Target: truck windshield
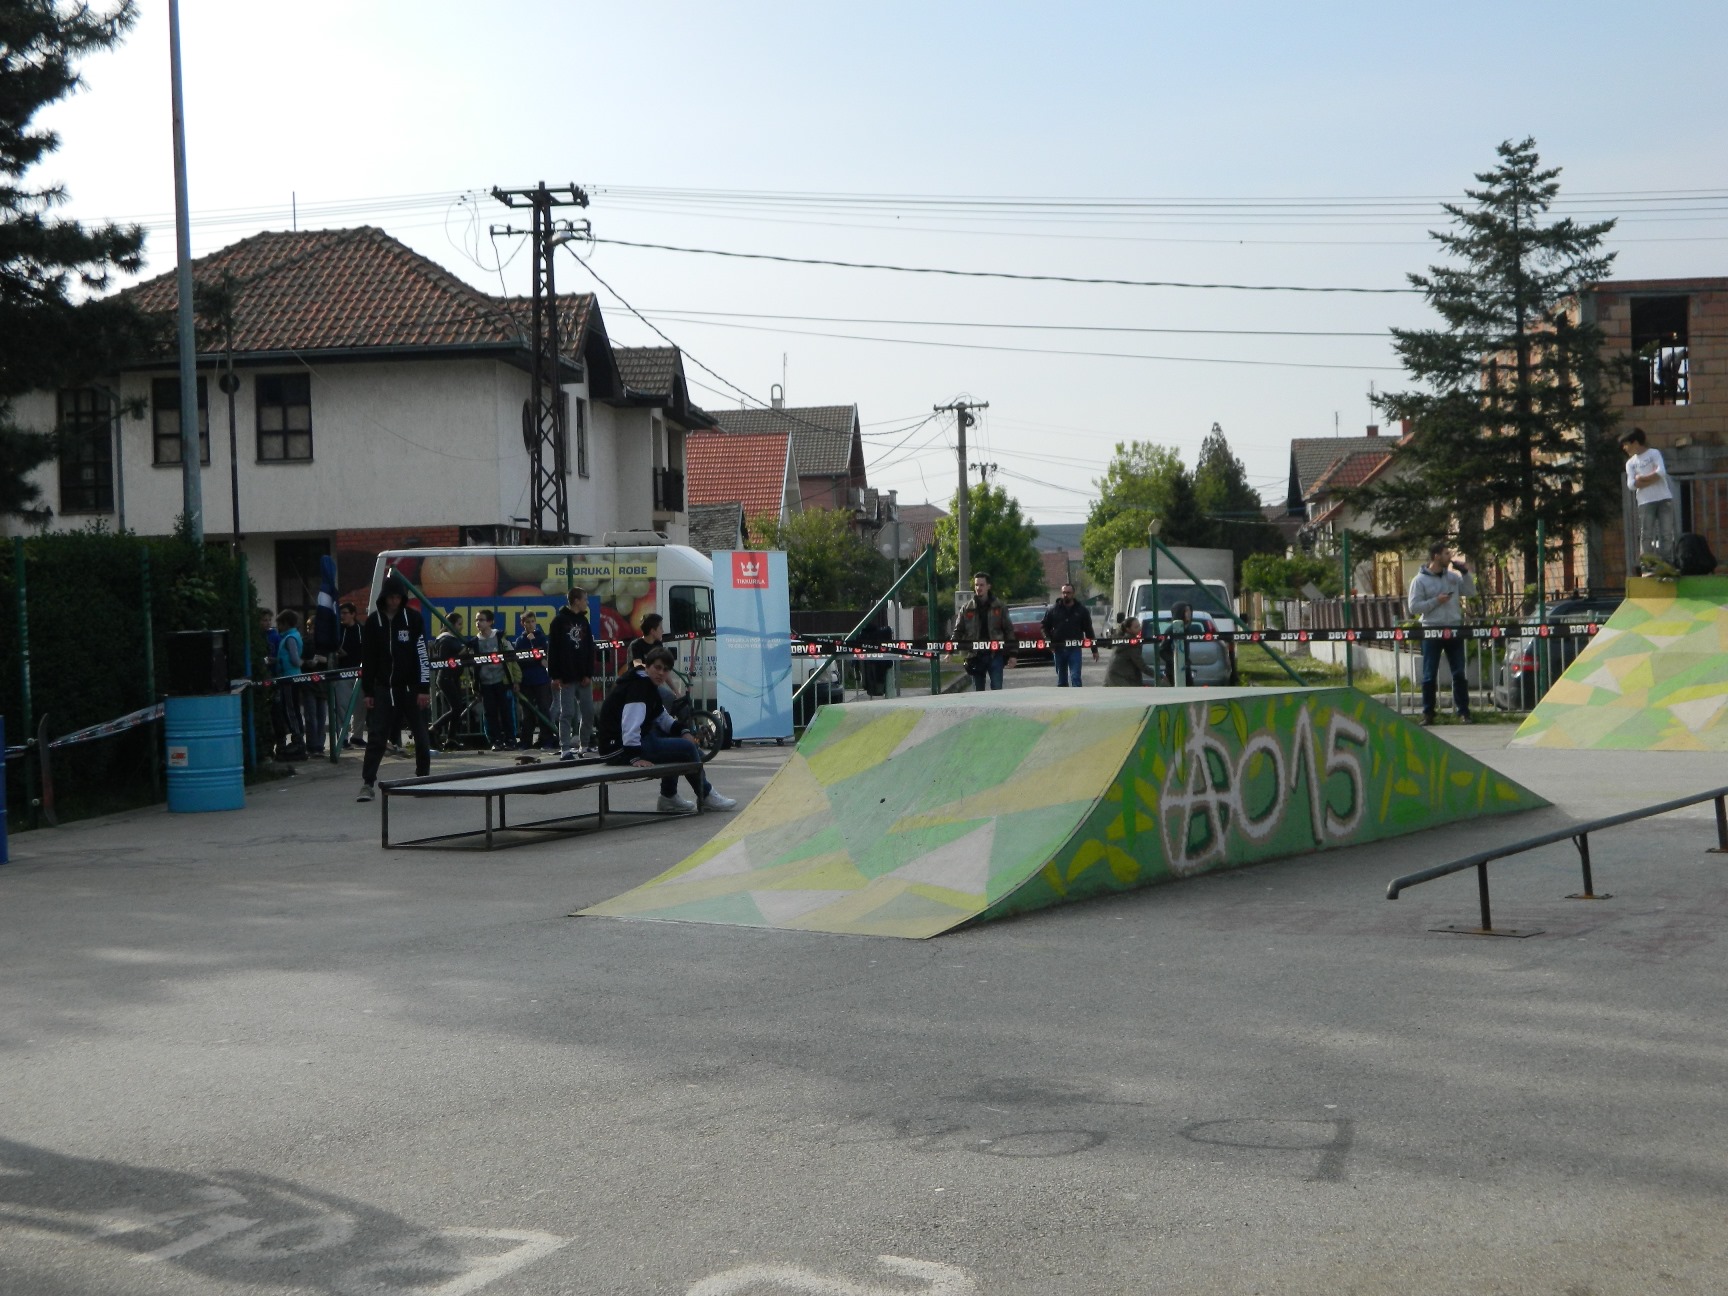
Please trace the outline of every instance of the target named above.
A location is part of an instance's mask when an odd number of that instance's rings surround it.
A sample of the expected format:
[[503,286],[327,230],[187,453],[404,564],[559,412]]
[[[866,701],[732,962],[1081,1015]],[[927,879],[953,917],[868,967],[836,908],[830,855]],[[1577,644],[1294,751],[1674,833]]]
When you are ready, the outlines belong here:
[[[1204,586],[1190,581],[1161,581],[1157,584],[1157,612],[1166,613],[1177,602],[1187,602],[1193,610],[1227,615],[1228,603],[1222,583],[1208,583]],[[1141,585],[1135,592],[1134,605],[1129,614],[1140,618],[1152,610],[1152,585]]]

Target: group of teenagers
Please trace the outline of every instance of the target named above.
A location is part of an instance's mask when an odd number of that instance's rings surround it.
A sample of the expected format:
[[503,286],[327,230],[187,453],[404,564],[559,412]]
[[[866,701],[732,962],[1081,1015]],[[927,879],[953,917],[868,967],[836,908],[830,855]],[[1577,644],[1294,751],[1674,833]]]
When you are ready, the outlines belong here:
[[[676,655],[661,642],[661,621],[657,613],[643,617],[641,636],[630,645],[627,665],[610,687],[596,714],[592,691],[601,661],[589,621],[587,591],[576,587],[543,632],[534,613],[524,612],[522,631],[512,643],[504,640],[489,609],[475,613],[476,635],[464,640],[458,618],[449,618],[433,647],[441,663],[493,655],[501,660],[474,664],[485,715],[486,730],[493,750],[532,749],[535,727],[548,751],[555,735],[561,761],[574,762],[583,754],[604,756],[608,763],[638,767],[702,762],[700,750],[686,734],[673,682]],[[373,800],[378,769],[393,734],[406,730],[413,735],[416,776],[429,774],[432,745],[428,724],[433,675],[424,619],[409,603],[407,586],[393,573],[386,576],[373,610],[358,627],[359,687],[368,722],[359,801]],[[440,668],[438,686],[448,706],[440,724],[462,713],[461,665]],[[702,773],[687,774],[693,794],[707,810],[727,810],[736,803],[716,791]],[[676,778],[662,779],[657,809],[665,814],[695,811],[696,802],[679,797]],[[528,704],[523,741],[514,741],[513,694],[519,691]]]

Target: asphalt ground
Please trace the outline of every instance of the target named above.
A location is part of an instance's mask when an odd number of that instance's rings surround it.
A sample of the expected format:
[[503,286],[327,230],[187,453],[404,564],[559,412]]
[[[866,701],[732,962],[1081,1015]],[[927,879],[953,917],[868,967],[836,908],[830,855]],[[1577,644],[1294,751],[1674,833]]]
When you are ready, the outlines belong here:
[[[493,852],[380,850],[377,805],[356,805],[357,758],[253,790],[245,812],[181,816],[147,810],[16,837],[0,886],[0,1291],[38,1296],[236,1293],[531,1293],[1056,1296],[1067,1293],[1721,1293],[1728,1284],[1728,1011],[1728,859],[1702,853],[1715,837],[1709,805],[1599,835],[1591,844],[1602,901],[1577,901],[1576,853],[1564,844],[1495,867],[1496,921],[1543,931],[1527,940],[1434,934],[1428,928],[1475,919],[1475,881],[1467,873],[1384,899],[1389,877],[1565,823],[1728,782],[1721,757],[1507,751],[1508,726],[1436,730],[1557,802],[1553,809],[1192,880],[919,942],[567,917],[674,864],[714,829],[704,816]],[[772,745],[724,753],[712,771],[723,792],[750,797],[788,754]],[[429,832],[477,823],[479,806],[404,805],[399,825]]]

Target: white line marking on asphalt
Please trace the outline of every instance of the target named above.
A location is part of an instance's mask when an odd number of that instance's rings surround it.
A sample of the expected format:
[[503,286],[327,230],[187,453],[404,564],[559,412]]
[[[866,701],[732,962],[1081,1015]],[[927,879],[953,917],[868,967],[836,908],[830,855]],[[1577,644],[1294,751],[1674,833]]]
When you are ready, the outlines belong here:
[[764,1287],[811,1296],[976,1296],[977,1286],[971,1275],[962,1269],[937,1262],[883,1255],[877,1257],[877,1264],[899,1276],[925,1280],[927,1285],[917,1289],[862,1284],[840,1276],[822,1274],[798,1266],[777,1264],[746,1266],[707,1277],[690,1288],[686,1296],[737,1296]]

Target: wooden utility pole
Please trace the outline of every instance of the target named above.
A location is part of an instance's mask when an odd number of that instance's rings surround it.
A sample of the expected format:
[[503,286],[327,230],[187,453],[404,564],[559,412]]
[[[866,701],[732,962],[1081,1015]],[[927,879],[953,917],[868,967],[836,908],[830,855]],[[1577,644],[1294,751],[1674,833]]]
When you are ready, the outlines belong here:
[[957,435],[958,490],[956,510],[958,559],[956,612],[959,607],[958,599],[964,598],[970,589],[969,518],[969,493],[966,430],[976,422],[973,411],[988,408],[988,402],[972,402],[961,400],[944,405],[933,406],[933,412],[952,412],[956,415]]

